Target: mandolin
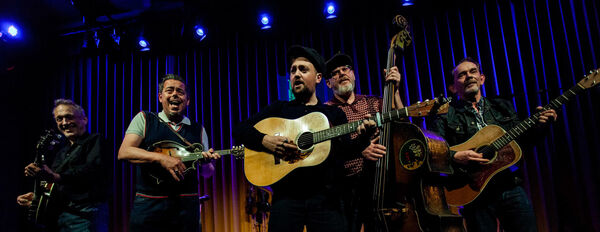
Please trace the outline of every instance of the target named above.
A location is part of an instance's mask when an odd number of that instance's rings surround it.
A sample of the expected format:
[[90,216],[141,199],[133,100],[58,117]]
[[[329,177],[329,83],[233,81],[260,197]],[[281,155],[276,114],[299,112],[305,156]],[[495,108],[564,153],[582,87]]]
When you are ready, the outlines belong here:
[[[166,140],[154,143],[148,150],[162,154],[179,158],[184,162],[190,162],[194,163],[188,167],[183,172],[183,176],[192,170],[196,170],[196,162],[205,162],[209,161],[209,158],[203,156],[204,146],[199,143],[194,143],[189,146],[185,146],[173,141]],[[244,153],[244,145],[239,146],[234,146],[230,149],[220,150],[213,151],[221,156],[228,155],[233,155],[237,159],[242,158]],[[148,174],[151,176],[160,184],[170,177],[164,169],[160,169],[160,171]]]

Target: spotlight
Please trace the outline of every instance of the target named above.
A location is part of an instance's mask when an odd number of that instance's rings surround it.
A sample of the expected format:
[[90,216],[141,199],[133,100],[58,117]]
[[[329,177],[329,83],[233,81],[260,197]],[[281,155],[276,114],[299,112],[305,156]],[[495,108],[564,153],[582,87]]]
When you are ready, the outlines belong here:
[[270,16],[269,15],[265,13],[260,16],[260,23],[262,24],[261,29],[267,29],[271,28]]
[[10,25],[7,30],[9,35],[11,35],[13,37],[17,36],[18,32],[18,30],[14,25]]
[[195,36],[199,41],[201,41],[206,37],[206,33],[205,29],[201,26],[200,25],[196,25],[194,28]]
[[20,39],[21,35],[19,29],[16,25],[11,22],[2,22],[4,23],[0,23],[0,39],[5,42],[14,41],[16,41]]
[[402,0],[402,6],[410,6],[414,4],[414,0]]
[[138,39],[138,46],[140,51],[149,51],[150,49],[150,45],[148,41],[146,41],[143,37],[140,37],[139,41]]
[[120,45],[120,36],[116,33],[116,29],[113,29],[113,34],[112,32],[111,36],[114,41],[116,45]]
[[330,2],[325,5],[324,13],[326,17],[326,19],[332,19],[337,17],[336,14],[336,10],[337,10],[334,2]]
[[98,36],[97,30],[96,32],[95,30],[93,38],[96,45],[96,49],[97,48],[99,47],[100,39]]

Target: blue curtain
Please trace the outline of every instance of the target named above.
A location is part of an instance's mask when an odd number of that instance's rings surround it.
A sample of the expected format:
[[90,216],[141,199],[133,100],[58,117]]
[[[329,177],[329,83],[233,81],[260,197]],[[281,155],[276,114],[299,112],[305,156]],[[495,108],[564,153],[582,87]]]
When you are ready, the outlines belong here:
[[[130,119],[141,110],[158,111],[157,87],[160,76],[166,73],[175,73],[185,77],[191,89],[192,101],[187,113],[190,118],[206,126],[212,146],[220,150],[235,145],[231,135],[232,127],[275,100],[288,98],[286,49],[292,44],[301,44],[315,48],[327,59],[337,52],[342,51],[352,56],[357,77],[357,93],[381,96],[383,92],[383,72],[389,40],[394,33],[389,26],[393,14],[384,19],[374,19],[361,23],[325,23],[300,32],[266,34],[242,32],[223,32],[210,35],[216,37],[210,45],[172,53],[149,53],[78,55],[64,61],[50,77],[56,84],[45,93],[49,98],[70,97],[83,105],[89,117],[89,131],[103,133],[113,148],[115,174],[114,181],[113,228],[118,231],[125,230],[133,189],[134,173],[129,163],[116,161],[116,154]],[[590,0],[502,0],[477,3],[468,6],[406,13],[414,43],[395,61],[402,73],[402,99],[406,105],[449,93],[446,88],[451,78],[450,73],[456,62],[467,56],[478,59],[487,78],[484,90],[486,96],[500,96],[512,99],[518,113],[524,118],[534,113],[535,106],[543,105],[574,85],[590,70],[597,68],[600,57],[600,11],[598,2]],[[595,87],[575,98],[558,112],[559,116],[551,131],[533,153],[524,155],[526,186],[534,205],[540,231],[600,231],[600,225],[600,177],[600,152],[596,146],[600,140],[600,107],[600,89]],[[243,217],[226,216],[240,211],[244,180],[241,162],[226,158],[218,162],[216,175],[202,184],[205,191],[212,194],[213,223],[233,224],[222,231],[241,231],[236,225]],[[321,100],[328,100],[332,93],[322,83],[317,90]]]

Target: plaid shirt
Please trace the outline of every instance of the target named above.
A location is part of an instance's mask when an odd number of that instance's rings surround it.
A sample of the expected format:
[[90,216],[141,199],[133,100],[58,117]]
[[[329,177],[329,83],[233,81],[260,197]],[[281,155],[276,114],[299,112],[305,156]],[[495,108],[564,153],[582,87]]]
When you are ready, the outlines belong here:
[[[368,96],[356,94],[354,102],[350,104],[340,101],[334,97],[329,101],[324,104],[336,106],[344,111],[349,122],[365,119],[366,115],[369,114],[374,115],[378,112],[380,112],[383,104],[383,99],[378,97],[372,96]],[[344,168],[346,171],[346,176],[353,176],[362,172],[364,160],[361,154],[358,158],[354,159],[344,162]],[[359,135],[355,132],[351,134],[351,138],[354,139]]]

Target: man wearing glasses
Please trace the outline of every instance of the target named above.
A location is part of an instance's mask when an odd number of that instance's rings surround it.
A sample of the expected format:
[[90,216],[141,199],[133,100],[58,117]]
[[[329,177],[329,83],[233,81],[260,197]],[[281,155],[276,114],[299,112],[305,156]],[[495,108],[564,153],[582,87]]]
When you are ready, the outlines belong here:
[[[333,90],[334,96],[331,100],[325,103],[326,104],[338,107],[344,111],[347,117],[348,121],[355,121],[364,119],[368,115],[374,115],[382,110],[383,100],[381,97],[363,95],[354,93],[355,85],[355,75],[352,66],[353,63],[351,57],[342,53],[338,53],[325,63],[328,74],[326,76],[326,85]],[[386,154],[386,147],[378,143],[379,138],[377,134],[371,139],[371,143],[366,149],[362,151],[362,157],[344,162],[344,166],[348,190],[349,194],[344,194],[344,206],[350,232],[360,231],[363,220],[362,205],[358,205],[361,200],[361,196],[365,196],[370,189],[363,184],[363,172],[362,174],[364,160],[376,161],[381,158]],[[403,107],[399,92],[399,84],[402,77],[395,66],[387,74],[385,80],[393,82],[396,86],[394,96],[394,108],[398,109]],[[356,138],[358,134],[354,133],[350,135],[352,139]]]

